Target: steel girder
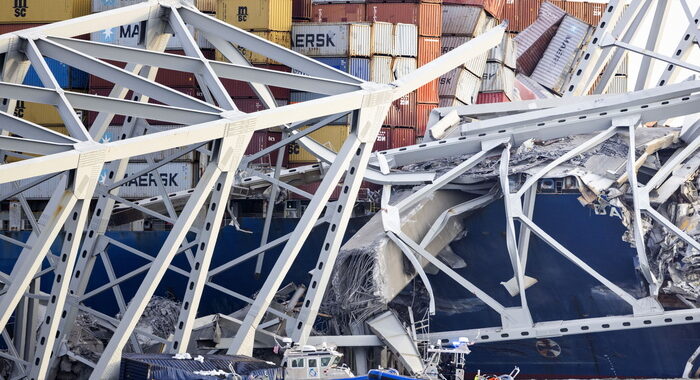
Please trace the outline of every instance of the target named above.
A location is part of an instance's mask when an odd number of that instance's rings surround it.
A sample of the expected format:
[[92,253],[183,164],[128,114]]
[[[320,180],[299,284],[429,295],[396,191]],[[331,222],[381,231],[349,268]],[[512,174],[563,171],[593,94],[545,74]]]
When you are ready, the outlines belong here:
[[[44,378],[63,353],[94,368],[92,378],[114,378],[122,351],[128,343],[133,351],[140,351],[138,335],[162,342],[167,352],[185,351],[204,287],[210,287],[253,306],[229,351],[249,353],[262,317],[267,313],[295,324],[294,339],[302,343],[308,339],[362,180],[395,184],[420,184],[433,180],[432,173],[410,174],[383,173],[368,166],[371,148],[391,102],[500,43],[505,28],[500,26],[390,85],[368,83],[203,14],[186,3],[175,0],[154,0],[144,3],[0,36],[0,51],[5,57],[0,93],[6,98],[0,109],[1,130],[0,145],[3,155],[30,158],[0,166],[0,183],[14,183],[2,196],[23,198],[22,192],[58,176],[59,185],[35,222],[32,209],[23,201],[26,216],[35,227],[26,242],[2,236],[23,249],[11,274],[0,274],[5,287],[0,298],[0,329],[10,351],[2,356],[15,362],[15,375],[35,379]],[[232,189],[254,178],[238,178],[236,173],[255,158],[244,159],[244,151],[254,131],[282,127],[287,137],[274,150],[296,140],[330,166],[323,173],[323,182],[316,194],[300,193],[311,198],[311,204],[293,234],[268,242],[264,236],[260,247],[214,269],[210,266],[216,240]],[[209,162],[196,188],[174,197],[159,183],[160,196],[147,202],[129,200],[119,195],[120,185],[141,174],[153,172],[180,155],[196,149]],[[267,307],[310,230],[324,222],[330,225],[301,313],[296,318]],[[174,336],[168,340],[137,328],[137,322],[167,270],[187,278],[187,285]],[[130,208],[174,225],[156,257],[105,235],[115,211]],[[258,296],[253,300],[235,291],[235,283],[215,283],[213,277],[282,243],[286,247]],[[80,312],[92,316],[115,333],[97,363],[70,351],[65,342]],[[115,83],[108,97],[78,93],[60,88],[45,62],[46,56]],[[352,133],[337,155],[315,142],[297,127],[314,123],[317,130],[346,113],[351,113]],[[129,48],[81,40],[73,37],[134,22],[146,22],[146,37],[138,47]],[[17,100],[55,106],[69,131],[67,136],[12,115]],[[268,109],[248,114],[239,111],[220,79],[234,79],[249,83]],[[166,87],[154,81],[159,68],[193,73],[207,100],[201,100]],[[300,104],[278,107],[266,86],[276,86],[316,92],[330,96]],[[264,55],[309,75],[288,74],[252,67],[234,47],[239,46]],[[23,330],[11,337],[5,330],[19,303],[47,302],[44,316],[23,315]],[[146,260],[147,264],[125,275],[116,274],[108,253],[110,246]],[[86,306],[89,298],[106,291],[113,293],[120,311],[118,319]],[[231,63],[206,60],[196,44],[192,28],[209,40]],[[274,187],[270,201],[279,187],[291,187],[281,180],[286,174],[278,161],[273,173],[254,172],[256,181],[271,182]],[[105,141],[101,138],[115,115],[126,115],[118,141]],[[139,275],[146,275],[134,298],[126,300],[120,284]],[[129,157],[146,155],[148,168],[124,178]],[[173,32],[183,42],[185,57],[162,52]],[[105,284],[89,290],[88,284],[100,262],[108,275]],[[30,66],[37,71],[44,87],[25,86],[20,84]],[[51,292],[43,294],[29,284],[48,273],[52,279]],[[78,108],[98,113],[92,125],[86,125],[76,116]],[[147,119],[183,124],[180,128],[158,131]],[[152,154],[179,147],[186,148],[165,159],[156,161]],[[330,204],[327,200],[338,183],[342,183],[341,200]],[[190,270],[171,264],[177,255],[185,255]],[[63,242],[60,252],[53,253],[48,249],[59,236]],[[106,58],[127,63],[123,69],[106,62]],[[325,207],[332,207],[332,212],[318,218]],[[148,207],[155,201],[162,205],[158,211]],[[202,209],[202,224],[196,223]],[[268,212],[266,230],[271,220]]]

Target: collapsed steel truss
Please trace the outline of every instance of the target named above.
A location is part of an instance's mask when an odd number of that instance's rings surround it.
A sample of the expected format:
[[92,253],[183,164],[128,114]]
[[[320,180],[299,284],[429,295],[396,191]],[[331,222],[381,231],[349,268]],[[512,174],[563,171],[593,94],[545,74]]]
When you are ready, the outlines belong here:
[[[286,322],[293,341],[308,342],[362,179],[385,185],[382,207],[385,232],[415,264],[426,259],[501,315],[503,325],[481,330],[481,340],[488,341],[687,323],[700,317],[697,309],[667,312],[655,300],[659,285],[649,269],[643,244],[636,244],[640,266],[653,296],[638,300],[595,271],[532,222],[535,186],[551,169],[622,131],[628,132],[631,147],[635,142],[634,128],[642,123],[693,114],[698,109],[700,84],[695,81],[672,85],[680,67],[700,71],[683,60],[697,41],[697,26],[685,4],[691,23],[673,58],[652,52],[661,40],[650,38],[645,50],[630,45],[642,17],[654,4],[660,26],[670,3],[665,0],[632,2],[627,9],[612,0],[571,81],[567,95],[585,95],[602,72],[595,93],[603,92],[623,54],[630,51],[646,55],[634,96],[584,97],[458,108],[459,115],[486,119],[464,125],[459,136],[371,155],[371,148],[391,102],[500,43],[504,26],[492,30],[387,86],[363,81],[212,18],[177,0],[159,0],[0,36],[0,53],[5,54],[0,92],[5,99],[0,107],[3,134],[0,144],[4,157],[34,158],[0,166],[0,183],[14,183],[13,190],[1,195],[3,200],[16,196],[34,229],[26,243],[1,235],[2,239],[23,248],[11,274],[0,273],[4,286],[0,300],[0,327],[9,351],[0,356],[15,362],[17,378],[43,379],[57,356],[67,354],[94,368],[93,378],[114,378],[122,350],[128,344],[138,353],[137,333],[163,343],[168,352],[186,352],[204,287],[209,286],[251,306],[227,352],[250,354],[266,312]],[[501,154],[500,183],[506,206],[508,252],[521,307],[506,308],[424,249],[427,241],[414,242],[400,230],[399,214],[430,193],[446,185],[489,155]],[[576,321],[533,323],[528,308],[524,280],[530,234],[536,235],[631,305],[635,315]],[[268,242],[273,207],[268,208],[260,247],[214,269],[209,265],[233,186],[271,186],[271,201],[282,188],[310,198],[310,204],[292,234]],[[169,195],[161,185],[161,196],[135,203],[119,196],[119,186],[196,149],[209,161],[195,190]],[[548,139],[574,134],[596,134],[586,143],[547,165],[514,193],[509,190],[508,163],[510,149],[533,137]],[[268,307],[313,227],[323,223],[330,225],[298,316],[292,316]],[[167,270],[186,276],[188,284],[173,338],[165,340],[135,326]],[[115,209],[131,209],[174,225],[156,258],[104,235]],[[665,182],[674,168],[694,153],[700,143],[691,132],[687,146],[642,186],[637,185],[634,149],[630,149],[627,174],[634,195],[635,239],[642,241],[640,215],[645,213],[700,251],[700,245],[653,209],[648,194]],[[97,364],[68,351],[64,343],[79,312],[96,317],[115,332]],[[235,291],[235,278],[224,287],[211,279],[239,263],[256,258],[259,272],[265,251],[285,245],[257,298],[251,299]],[[257,158],[295,141],[319,157],[320,164],[289,170],[280,169],[281,159],[272,173],[251,172],[253,177],[239,177],[236,173]],[[108,98],[62,90],[46,65],[45,56],[116,83]],[[146,37],[138,49],[79,40],[75,36],[129,23],[146,21]],[[69,132],[69,137],[11,115],[17,100],[55,105]],[[305,136],[346,114],[351,114],[351,134],[337,154]],[[201,101],[154,82],[158,68],[194,73],[207,101]],[[247,81],[268,109],[250,114],[240,112],[221,83],[221,78]],[[394,168],[443,156],[473,154],[447,174],[390,172]],[[21,192],[58,175],[61,182],[37,221]],[[147,265],[118,278],[106,253],[112,245],[149,261]],[[254,130],[281,127],[286,139],[248,158],[243,154]],[[278,107],[267,86],[283,87],[329,95],[318,100]],[[306,74],[292,74],[251,67],[235,46],[262,54]],[[103,291],[113,291],[120,310],[120,319],[101,314],[83,303]],[[184,148],[159,162],[149,158],[149,168],[124,178],[128,158],[180,147]],[[304,172],[320,173],[324,179],[315,195],[294,187],[284,180]],[[231,63],[210,61],[202,55],[188,26],[202,33]],[[126,116],[120,141],[98,143],[115,114]],[[86,293],[87,285],[97,259],[107,268],[109,283]],[[396,205],[388,204],[392,185],[425,185]],[[669,63],[656,88],[647,90],[651,58]],[[120,290],[121,282],[146,274],[133,300],[126,300]],[[174,33],[183,41],[185,56],[163,53],[168,40]],[[30,65],[37,71],[45,88],[20,85]],[[143,134],[154,129],[146,118],[186,125],[180,128]],[[441,220],[484,204],[484,198],[445,211]],[[76,115],[76,108],[100,112],[94,123],[86,127]],[[53,271],[53,284],[48,295],[37,290],[37,279]],[[375,337],[346,338],[343,346],[380,344]],[[189,272],[171,264],[177,255],[185,255],[190,266]],[[431,119],[436,124],[453,110],[436,110]],[[338,183],[342,189],[338,201],[328,202]],[[430,339],[457,336],[474,331],[431,335]],[[60,252],[51,252],[51,245],[60,235],[62,242]],[[128,62],[124,69],[105,63],[106,59]],[[40,302],[47,310],[33,323]],[[419,265],[415,265],[427,287],[431,284]],[[15,329],[11,335],[6,326],[14,314]],[[514,221],[520,222],[521,233],[516,239]],[[194,225],[202,213],[202,225]],[[437,223],[433,235],[442,227]]]

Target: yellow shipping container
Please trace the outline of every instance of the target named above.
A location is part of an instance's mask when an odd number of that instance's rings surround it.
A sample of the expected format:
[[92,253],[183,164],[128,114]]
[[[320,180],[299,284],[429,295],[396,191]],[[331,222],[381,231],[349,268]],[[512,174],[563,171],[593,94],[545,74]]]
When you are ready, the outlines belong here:
[[218,18],[239,28],[252,31],[283,31],[290,32],[292,23],[292,0],[218,0],[216,13]]
[[[307,135],[320,144],[333,151],[338,152],[349,135],[350,129],[350,125],[329,125]],[[290,163],[303,163],[316,162],[318,161],[316,157],[298,144],[296,143],[288,144],[289,160]]]
[[51,105],[21,101],[18,101],[14,112],[14,116],[18,117],[37,124],[44,125],[59,125],[64,123],[60,116],[56,107]]
[[[59,133],[66,135],[69,135],[66,127],[62,125],[58,125],[60,126],[48,126],[47,128]],[[24,158],[16,157],[12,157],[8,156],[5,161],[8,163],[18,162],[24,160]],[[40,155],[24,153],[20,153],[20,154],[24,154],[28,156],[36,157]]]
[[65,20],[90,14],[90,0],[0,0],[0,23],[48,23]]
[[[286,48],[291,48],[291,33],[288,32],[265,31],[267,32],[254,32],[252,33]],[[249,62],[253,64],[281,64],[263,55],[261,55],[253,52],[238,45],[238,50],[242,53]],[[219,61],[226,61],[217,49],[215,59]]]
[[196,6],[200,11],[210,13],[215,13],[217,9],[217,0],[196,0]]

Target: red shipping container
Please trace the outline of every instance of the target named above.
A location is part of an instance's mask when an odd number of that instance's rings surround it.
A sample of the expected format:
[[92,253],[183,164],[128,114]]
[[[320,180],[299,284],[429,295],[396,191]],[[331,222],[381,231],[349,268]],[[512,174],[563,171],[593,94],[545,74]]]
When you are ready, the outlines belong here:
[[417,106],[417,117],[416,136],[424,136],[427,129],[427,125],[429,120],[430,114],[432,110],[438,107],[438,104],[420,104],[420,102]]
[[419,4],[411,3],[370,3],[366,4],[366,21],[371,22],[376,22],[405,23],[418,25],[418,31],[419,35],[437,37],[441,36],[442,22],[442,13],[441,4],[423,2]]
[[381,3],[385,2],[392,3],[422,3],[420,2],[427,3],[442,3],[446,1],[440,0],[368,0],[365,2],[370,3]]
[[[316,183],[293,185],[296,187],[313,195],[317,192],[321,182],[314,182]],[[342,187],[342,184],[338,184],[330,197],[330,200],[336,200],[339,198]],[[307,200],[309,199],[296,193],[289,191],[288,199],[293,200]]]
[[479,6],[483,8],[492,16],[500,20],[503,15],[503,10],[507,0],[443,0],[443,4],[455,4],[462,5]]
[[[186,88],[172,88],[175,90],[194,97],[203,101],[203,95],[200,90],[192,87],[188,87]],[[107,97],[111,91],[111,88],[91,88],[88,92],[89,94]],[[112,119],[110,125],[122,125],[125,119],[125,115],[115,115]],[[97,117],[98,112],[92,111],[88,111],[88,125],[91,126]],[[172,125],[177,123],[155,120],[148,120],[148,123],[154,125]],[[129,91],[124,99],[132,100],[133,95],[133,91]],[[154,99],[149,99],[149,103],[154,104],[164,104]]]
[[391,131],[392,127],[382,127],[378,134],[372,150],[373,152],[377,151],[381,151],[388,150],[392,148],[391,143],[391,138],[392,136]]
[[483,104],[498,103],[509,102],[511,101],[505,93],[506,92],[490,92],[488,93],[484,92],[480,92],[477,97],[476,104]]
[[0,35],[3,34],[15,32],[21,30],[37,27],[47,24],[0,24]]
[[[281,141],[282,137],[282,132],[264,131],[255,131],[245,152],[246,155],[251,155],[271,146]],[[263,156],[253,161],[253,163],[260,164],[268,164],[271,166],[275,166],[277,161],[279,150],[274,150],[273,152]],[[288,158],[285,147],[283,147],[285,153],[283,157],[283,166],[287,168]]]
[[415,144],[416,140],[416,128],[394,127],[391,134],[392,135],[391,139],[392,149],[403,147]]
[[389,109],[387,116],[384,123],[386,125],[393,126],[412,127],[416,127],[417,120],[416,109],[416,92],[414,91],[394,101]]
[[312,0],[292,0],[292,16],[293,20],[310,20],[312,16]]
[[[257,96],[248,83],[229,79],[221,79],[222,83],[230,95],[235,98],[249,98],[253,97],[257,98]],[[290,95],[290,88],[269,87],[274,97],[278,99],[289,99]],[[290,73],[291,72],[291,68],[280,65],[265,65],[262,64],[253,66],[260,68]]]
[[439,79],[436,79],[417,89],[417,103],[435,103],[439,102]]
[[364,22],[366,18],[365,15],[366,7],[364,3],[354,3],[342,4],[313,4],[312,9],[312,22]]
[[430,37],[419,37],[418,44],[418,57],[417,61],[418,67],[422,66],[437,58],[441,55],[441,43],[440,38]]

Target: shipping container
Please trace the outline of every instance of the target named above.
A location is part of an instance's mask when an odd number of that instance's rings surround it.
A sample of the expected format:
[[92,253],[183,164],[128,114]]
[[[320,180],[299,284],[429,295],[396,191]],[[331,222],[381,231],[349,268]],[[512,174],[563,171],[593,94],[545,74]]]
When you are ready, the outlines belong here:
[[[290,94],[290,98],[289,103],[292,104],[318,99],[327,96],[327,95],[318,94],[314,93],[297,91],[292,91]],[[338,119],[331,122],[333,124],[349,124],[349,116],[346,115]]]
[[[347,125],[328,125],[307,135],[318,143],[335,152],[338,152],[349,135],[350,127]],[[319,160],[316,157],[305,149],[298,143],[292,143],[288,145],[289,162],[294,163],[315,162]]]
[[487,58],[489,62],[498,62],[503,64],[515,70],[517,57],[516,54],[515,45],[511,36],[512,35],[505,33],[501,43],[493,49],[489,50]]
[[548,88],[558,93],[562,93],[562,87],[571,69],[572,64],[576,55],[588,36],[590,29],[589,25],[571,16],[565,16],[557,32],[534,71],[531,77],[539,83]]
[[[441,51],[443,55],[471,40],[473,37],[461,36],[446,36],[441,38]],[[486,52],[476,57],[469,60],[464,64],[464,67],[478,77],[482,76],[484,72],[487,60],[488,52]]]
[[392,56],[394,51],[394,25],[386,22],[373,22],[371,30],[371,51],[372,55],[378,54]]
[[349,72],[349,62],[348,58],[342,57],[319,57],[314,59],[324,64],[332,67],[338,70],[345,72]]
[[438,37],[441,35],[442,23],[441,19],[442,15],[441,8],[441,4],[429,3],[368,3],[366,6],[365,21],[374,22],[388,22],[393,24],[402,23],[418,25],[418,31],[420,36]]
[[392,149],[413,145],[415,144],[416,136],[416,132],[415,128],[393,127],[391,133],[392,137],[391,138]]
[[549,3],[545,3],[539,9],[539,16],[535,22],[520,33],[513,39],[516,43],[517,66],[519,71],[527,75],[531,75],[547,49],[551,41],[556,34],[558,27],[565,15],[565,12],[559,8]]
[[424,136],[427,129],[427,126],[429,119],[430,114],[432,110],[438,107],[438,104],[421,104],[420,102],[417,106],[417,115],[416,132],[417,136]]
[[492,16],[498,19],[502,19],[505,4],[507,0],[443,0],[443,4],[456,4],[463,5],[478,6],[482,8]]
[[[146,0],[91,0],[91,7],[93,13],[100,12],[133,5],[148,1]],[[215,6],[216,0],[197,0],[203,3],[212,2]],[[194,5],[194,0],[188,0],[187,3]],[[199,4],[196,5],[199,7]]]
[[[422,3],[420,2],[429,3],[436,3],[440,4],[444,2],[441,0],[364,0],[368,3]],[[322,0],[320,1],[324,1],[326,0]]]
[[598,25],[605,9],[605,4],[592,2],[574,1],[563,1],[553,0],[552,3],[563,9],[570,15],[590,25],[594,26]]
[[478,94],[476,104],[484,104],[497,103],[510,102],[511,100],[506,94],[505,92],[482,92]]
[[430,82],[425,85],[418,88],[417,93],[417,101],[420,103],[437,103],[439,100],[439,95],[438,91],[439,83],[439,79],[436,79]]
[[[160,167],[157,173],[152,171],[131,180],[120,187],[119,196],[129,199],[142,199],[161,195],[157,181],[160,180],[168,193],[187,190],[195,187],[197,182],[195,177],[197,166],[191,163],[179,162],[171,162]],[[22,194],[29,200],[45,200],[50,198],[54,191],[59,185],[60,176],[56,176],[26,190]],[[125,178],[147,168],[149,164],[141,163],[128,163]],[[0,184],[0,191],[7,192],[15,185],[11,183]],[[100,183],[104,182],[107,177],[108,171],[105,167],[100,176]]]
[[455,68],[440,78],[439,93],[440,97],[455,97],[464,103],[469,104],[473,104],[476,100],[476,98],[481,87],[482,78],[476,76],[464,68]]
[[440,108],[449,107],[457,107],[466,105],[468,105],[453,96],[441,96],[439,102],[439,106]]
[[418,65],[419,67],[424,65],[440,56],[441,48],[441,43],[440,38],[426,37],[419,37],[418,44]]
[[515,99],[514,90],[515,92],[515,75],[514,71],[497,62],[490,62],[486,64],[486,69],[482,78],[483,78],[480,92],[503,92],[507,95],[509,99]]
[[[146,28],[146,22],[140,22],[111,28],[91,33],[89,38],[93,41],[127,47],[136,47],[144,43]],[[201,49],[213,49],[213,46],[198,32],[191,26],[187,26],[190,32]],[[168,41],[166,48],[168,50],[182,50],[183,46],[182,42],[177,35],[173,35]]]
[[[251,155],[261,151],[273,145],[282,141],[282,132],[277,132],[264,130],[262,131],[255,131],[247,148],[246,147],[245,155]],[[274,151],[255,160],[252,163],[260,165],[264,165],[275,166],[279,155],[279,149],[275,149]],[[287,161],[288,155],[283,153],[282,166],[286,167],[288,162]],[[287,148],[283,147],[285,153]]]
[[[64,122],[55,106],[45,104],[29,102],[18,100],[13,115],[15,116],[40,125],[62,125]],[[82,119],[83,111],[77,110],[78,115]]]
[[[262,38],[286,48],[291,48],[291,32],[267,31],[256,31],[252,33]],[[249,62],[253,64],[260,64],[279,65],[280,63],[260,54],[256,53],[241,46],[238,46],[238,50],[242,53]],[[221,61],[227,61],[217,49],[216,54],[216,60]]]
[[348,57],[352,56],[367,57],[371,56],[371,47],[370,37],[372,29],[370,25],[366,24],[340,23],[295,23],[292,28],[291,39],[291,45],[294,50],[304,55],[315,57]]
[[346,3],[333,4],[313,4],[312,9],[312,22],[362,22],[366,21],[365,13],[366,9],[364,2],[358,3]]
[[292,14],[293,20],[298,20],[296,21],[302,20],[307,21],[311,20],[312,16],[312,0],[292,0]]
[[0,35],[8,33],[10,33],[22,30],[41,26],[46,24],[30,24],[24,23],[26,24],[0,24]]
[[393,82],[392,67],[392,56],[382,56],[376,55],[371,58],[371,66],[370,79],[374,82],[387,84]]
[[378,134],[375,142],[372,149],[373,152],[378,151],[382,151],[391,149],[391,127],[381,127],[381,128]]
[[475,6],[453,5],[443,5],[442,10],[442,35],[449,35],[476,36],[483,32],[486,26],[487,18],[485,11],[480,7]]
[[393,60],[392,68],[393,78],[395,79],[399,79],[407,75],[416,70],[417,66],[417,62],[415,58],[398,57]]
[[0,2],[0,23],[6,24],[29,23],[48,23],[66,20],[72,18],[84,16],[90,13],[90,0],[4,0]]
[[[316,182],[308,184],[292,184],[297,188],[306,192],[313,195],[317,192],[320,186],[320,182]],[[331,194],[329,200],[334,201],[338,199],[341,193],[342,185],[338,184],[335,189]],[[289,191],[288,195],[288,199],[293,200],[309,200],[303,196],[293,192]]]
[[505,0],[501,17],[499,19],[503,21],[507,21],[508,23],[506,30],[508,32],[519,32],[525,29],[521,27],[519,20],[520,18],[518,12],[518,6],[515,2],[515,0]]
[[[67,89],[71,88],[80,89],[86,89],[88,80],[88,74],[82,71],[73,68],[63,63],[51,58],[45,57],[45,60],[54,77],[61,88]],[[42,82],[34,68],[30,66],[23,82],[23,84],[31,86],[44,87]]]
[[348,62],[348,73],[363,80],[368,81],[371,79],[370,71],[371,72],[371,62],[369,58],[361,58],[351,57]]
[[416,94],[415,92],[411,92],[392,102],[385,120],[384,125],[399,127],[408,127],[415,128],[417,124],[417,111]]
[[[184,147],[179,147],[177,148],[169,149],[153,153],[149,155],[144,155],[134,156],[129,159],[130,162],[147,162],[148,156],[152,158],[157,162],[184,151]],[[104,143],[117,141],[125,139],[127,137],[122,135],[122,126],[113,125],[108,127],[99,142]],[[150,134],[162,131],[171,130],[184,127],[181,125],[161,125],[163,126],[152,127],[145,133]],[[173,162],[194,162],[195,158],[194,152],[189,152],[173,160]]]
[[[220,79],[229,94],[233,97],[242,98],[253,97],[257,97],[257,95],[252,89],[248,82],[245,82],[228,79]],[[290,89],[271,86],[268,87],[270,89],[274,98],[279,99],[289,99],[290,95]],[[291,68],[280,65],[254,65],[258,68],[283,72],[291,73]]]
[[551,92],[542,86],[531,78],[519,72],[516,76],[516,88],[518,88],[520,97],[523,100],[527,100],[528,93],[533,93],[533,99],[540,99],[553,98],[554,96]]
[[196,0],[196,7],[201,11],[207,13],[216,13],[217,1],[218,0]]
[[292,0],[218,0],[217,7],[217,18],[242,29],[250,31],[270,31],[287,32],[291,31],[292,17]]
[[624,94],[628,92],[628,77],[625,75],[617,75],[612,77],[604,94]]
[[394,30],[393,55],[403,57],[417,57],[418,51],[418,30],[416,25],[399,23],[395,25]]
[[[252,98],[243,98],[241,99],[237,98],[233,99],[234,103],[238,107],[240,111],[247,113],[252,113],[267,109],[263,102],[258,99]],[[280,107],[288,104],[289,102],[288,100],[280,99],[276,99],[277,106]]]

